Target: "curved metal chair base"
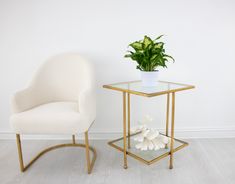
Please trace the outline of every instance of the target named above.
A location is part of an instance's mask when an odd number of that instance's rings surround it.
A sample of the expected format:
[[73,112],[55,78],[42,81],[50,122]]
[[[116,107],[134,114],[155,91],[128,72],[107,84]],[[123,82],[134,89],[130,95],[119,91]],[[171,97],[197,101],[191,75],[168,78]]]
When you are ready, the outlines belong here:
[[[16,134],[17,145],[18,149],[19,159],[20,164],[20,168],[22,172],[26,171],[31,165],[43,155],[48,152],[59,148],[68,147],[81,147],[86,149],[86,156],[87,164],[88,174],[90,174],[95,162],[97,156],[96,151],[93,147],[89,146],[88,139],[88,134],[86,131],[85,136],[85,144],[79,144],[75,143],[75,137],[73,134],[73,143],[60,144],[49,147],[43,150],[39,153],[25,166],[24,165],[23,161],[23,157],[21,145],[20,135],[18,134]],[[91,163],[90,160],[89,150],[93,152],[93,155]]]

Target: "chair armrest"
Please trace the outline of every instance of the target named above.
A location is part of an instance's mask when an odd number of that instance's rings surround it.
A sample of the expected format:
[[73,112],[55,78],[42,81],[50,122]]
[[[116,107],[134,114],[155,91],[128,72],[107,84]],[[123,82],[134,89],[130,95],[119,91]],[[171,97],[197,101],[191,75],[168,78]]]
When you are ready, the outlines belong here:
[[95,90],[93,89],[88,89],[84,90],[80,93],[78,102],[79,106],[79,112],[86,117],[86,120],[91,124],[95,120],[96,114],[96,99]]
[[23,90],[16,92],[11,99],[11,107],[12,113],[17,113],[25,111],[35,106],[35,102],[32,88],[30,87]]

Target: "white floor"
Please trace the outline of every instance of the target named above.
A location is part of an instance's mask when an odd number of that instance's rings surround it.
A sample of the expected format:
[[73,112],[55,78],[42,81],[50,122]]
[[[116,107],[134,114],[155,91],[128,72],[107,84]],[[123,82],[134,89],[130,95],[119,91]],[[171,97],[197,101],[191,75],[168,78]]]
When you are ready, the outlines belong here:
[[[118,183],[133,184],[194,184],[235,184],[235,139],[193,139],[188,141],[190,145],[175,154],[174,169],[169,171],[168,167],[169,159],[166,158],[150,166],[148,166],[138,161],[128,157],[128,169],[124,170],[122,166],[122,154],[107,145],[106,141],[91,141],[91,145],[95,147],[97,151],[98,157],[91,175],[86,174],[85,150],[80,148],[65,148],[52,151],[42,157],[24,173],[20,173],[19,168],[17,150],[14,140],[5,141],[7,140],[0,140],[0,184],[70,184],[92,184],[97,183],[114,184]],[[26,162],[41,149],[47,146],[57,143],[66,142],[64,141],[47,141],[22,141],[25,159]]]

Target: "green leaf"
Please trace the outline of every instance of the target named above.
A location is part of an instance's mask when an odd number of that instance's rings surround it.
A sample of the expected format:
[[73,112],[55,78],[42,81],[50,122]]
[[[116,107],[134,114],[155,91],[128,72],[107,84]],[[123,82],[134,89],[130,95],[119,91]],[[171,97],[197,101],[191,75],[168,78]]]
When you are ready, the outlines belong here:
[[144,48],[147,48],[150,44],[154,43],[153,42],[150,37],[146,36],[145,35],[143,42]]
[[163,48],[164,44],[163,42],[158,42],[154,44],[154,48],[157,48],[155,49],[159,48]]
[[159,39],[165,35],[161,35],[159,36],[155,39],[153,40],[155,41]]
[[149,59],[152,61],[153,61],[159,56],[156,54],[154,55]]
[[165,54],[164,54],[164,58],[165,57],[172,59],[174,62],[175,60],[172,56]]
[[142,71],[141,67],[138,65],[136,68]]
[[128,58],[126,57],[131,57],[133,55],[131,54],[127,54],[123,56],[125,57]]
[[128,46],[130,46],[137,51],[137,50],[141,50],[142,48],[142,43],[141,43],[138,41],[132,43]]

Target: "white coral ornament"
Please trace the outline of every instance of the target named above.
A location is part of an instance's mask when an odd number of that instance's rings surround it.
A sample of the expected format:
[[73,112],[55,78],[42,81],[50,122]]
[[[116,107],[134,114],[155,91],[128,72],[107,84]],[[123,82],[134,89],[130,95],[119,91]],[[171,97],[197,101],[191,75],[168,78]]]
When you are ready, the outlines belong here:
[[[140,133],[133,137],[133,139],[139,143],[135,145],[135,148],[143,151],[148,150],[158,150],[166,147],[167,144],[169,144],[170,140],[169,138],[163,135],[160,135],[160,134],[157,130],[148,128],[146,124],[142,124],[140,125],[132,128],[131,131],[133,133]],[[144,123],[148,123],[146,122],[151,121],[153,120],[149,117],[145,118]]]

